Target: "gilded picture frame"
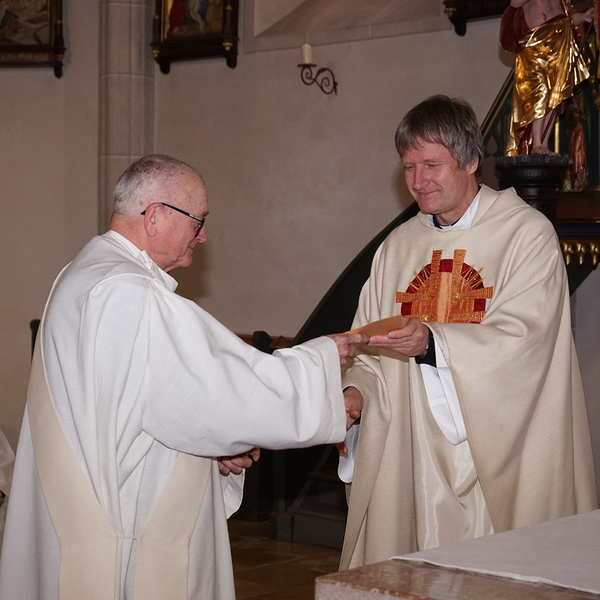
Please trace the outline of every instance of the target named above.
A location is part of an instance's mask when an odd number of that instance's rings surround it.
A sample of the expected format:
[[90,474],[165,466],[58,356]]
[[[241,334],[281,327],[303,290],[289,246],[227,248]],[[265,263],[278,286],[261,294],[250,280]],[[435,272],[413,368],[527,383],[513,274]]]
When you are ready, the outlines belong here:
[[237,61],[239,0],[156,0],[153,27],[152,51],[155,60],[158,64],[162,73],[169,74],[171,62],[216,57],[224,57],[229,68],[235,68]]
[[62,0],[0,0],[0,67],[52,67],[56,77],[61,77],[65,50],[63,37],[62,16]]

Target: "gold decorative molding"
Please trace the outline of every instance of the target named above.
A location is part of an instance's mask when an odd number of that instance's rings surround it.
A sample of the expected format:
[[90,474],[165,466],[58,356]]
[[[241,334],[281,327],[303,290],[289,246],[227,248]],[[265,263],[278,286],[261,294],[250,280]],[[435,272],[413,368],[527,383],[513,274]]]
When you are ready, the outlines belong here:
[[570,265],[573,258],[577,259],[579,265],[583,266],[586,256],[590,257],[594,269],[598,264],[600,253],[600,240],[580,239],[561,239],[560,242],[566,265]]

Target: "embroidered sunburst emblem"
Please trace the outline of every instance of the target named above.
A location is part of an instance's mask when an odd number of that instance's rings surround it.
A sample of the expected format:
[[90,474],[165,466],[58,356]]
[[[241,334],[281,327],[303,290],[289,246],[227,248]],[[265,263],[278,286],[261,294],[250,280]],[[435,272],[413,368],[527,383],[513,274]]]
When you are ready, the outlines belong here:
[[442,250],[433,250],[432,261],[417,273],[405,292],[396,292],[396,303],[402,303],[401,314],[416,317],[425,322],[435,322],[480,323],[485,314],[486,300],[492,298],[494,286],[485,287],[481,275],[483,268],[478,270],[464,262],[466,250],[454,250],[453,259],[442,259]]

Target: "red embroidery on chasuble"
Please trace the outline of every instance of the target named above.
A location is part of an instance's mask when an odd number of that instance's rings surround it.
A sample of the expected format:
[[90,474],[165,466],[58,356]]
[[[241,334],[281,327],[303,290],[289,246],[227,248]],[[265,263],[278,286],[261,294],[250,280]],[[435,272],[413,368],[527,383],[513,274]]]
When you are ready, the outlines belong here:
[[480,323],[485,314],[486,300],[493,296],[493,286],[485,287],[481,276],[482,269],[477,270],[464,262],[466,250],[455,250],[453,259],[442,259],[442,250],[433,250],[431,263],[422,268],[409,285],[406,292],[396,292],[396,303],[402,303],[401,314],[418,317],[425,322],[439,322]]

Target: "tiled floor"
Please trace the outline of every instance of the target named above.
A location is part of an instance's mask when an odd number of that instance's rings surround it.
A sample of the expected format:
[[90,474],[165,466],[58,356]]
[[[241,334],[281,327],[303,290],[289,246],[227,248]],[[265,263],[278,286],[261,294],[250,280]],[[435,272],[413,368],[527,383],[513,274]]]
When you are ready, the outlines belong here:
[[268,600],[314,600],[314,581],[317,576],[337,571],[340,554],[338,550],[321,546],[307,544],[277,541],[269,538],[269,522],[251,522],[231,519],[229,525],[237,600],[257,599]]

